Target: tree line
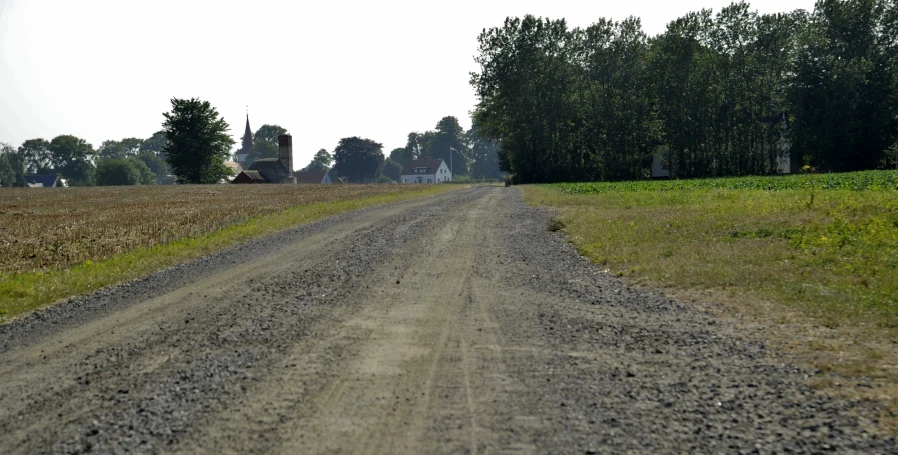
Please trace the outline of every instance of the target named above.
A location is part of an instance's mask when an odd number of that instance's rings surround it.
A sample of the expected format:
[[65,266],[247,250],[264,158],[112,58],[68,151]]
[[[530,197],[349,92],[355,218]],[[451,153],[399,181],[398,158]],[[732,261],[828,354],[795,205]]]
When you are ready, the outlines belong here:
[[[62,135],[51,140],[29,139],[17,148],[7,144],[0,144],[0,186],[25,186],[24,176],[31,174],[60,174],[70,186],[154,184],[168,179],[172,173],[179,183],[218,183],[233,173],[224,163],[235,156],[231,148],[236,143],[227,133],[230,127],[208,101],[172,98],[172,110],[163,114],[162,129],[147,139],[133,138],[105,141],[96,149],[85,140],[71,135]],[[466,132],[455,117],[448,116],[440,120],[433,131],[409,133],[406,147],[395,149],[386,157],[382,144],[368,138],[350,137],[341,139],[332,153],[320,148],[309,164],[300,171],[333,171],[334,178],[345,177],[352,183],[399,182],[404,161],[415,159],[440,158],[451,164],[455,175],[481,179],[499,178],[498,143],[478,135],[476,127]],[[249,167],[257,159],[278,157],[278,135],[288,134],[286,129],[277,124],[264,124],[254,134],[252,147],[243,166]]]
[[812,12],[801,10],[778,14],[759,14],[744,2],[733,3],[716,14],[707,9],[685,15],[669,23],[664,34],[649,38],[635,16],[618,22],[603,18],[584,29],[568,27],[565,21],[532,17],[507,18],[503,26],[484,30],[478,38],[478,71],[470,78],[478,99],[473,118],[483,136],[501,142],[497,161],[520,182],[592,181],[648,178],[656,155],[676,178],[773,174],[786,160],[792,169],[808,164],[822,171],[851,171],[895,166],[893,157],[898,129],[898,3],[894,0],[820,0]]
[[132,138],[105,141],[96,149],[84,139],[70,135],[60,135],[49,141],[41,138],[25,140],[18,148],[6,143],[0,143],[0,186],[26,186],[24,176],[34,174],[58,174],[67,180],[70,186],[154,184],[168,174],[168,166],[162,153],[165,140],[162,132],[158,132],[146,139]]

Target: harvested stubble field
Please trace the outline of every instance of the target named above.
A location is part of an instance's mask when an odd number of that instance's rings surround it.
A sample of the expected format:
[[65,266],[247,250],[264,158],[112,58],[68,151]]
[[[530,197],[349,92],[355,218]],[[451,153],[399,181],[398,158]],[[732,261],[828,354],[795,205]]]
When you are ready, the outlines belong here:
[[[180,185],[170,186],[108,187],[51,189],[0,188],[0,320],[68,296],[90,291],[208,252],[247,238],[352,209],[431,194],[446,189],[433,186],[407,185]],[[243,230],[237,228],[254,219],[266,220]],[[265,215],[277,215],[283,219],[269,220]],[[223,234],[213,239],[207,237],[217,233]],[[199,238],[195,244],[184,243]]]
[[0,274],[64,268],[90,260],[96,261],[140,247],[148,247],[211,232],[258,216],[270,214],[290,207],[365,197],[420,191],[421,187],[394,185],[244,185],[198,186],[179,186],[109,187],[35,190],[31,189],[3,189],[0,198]]

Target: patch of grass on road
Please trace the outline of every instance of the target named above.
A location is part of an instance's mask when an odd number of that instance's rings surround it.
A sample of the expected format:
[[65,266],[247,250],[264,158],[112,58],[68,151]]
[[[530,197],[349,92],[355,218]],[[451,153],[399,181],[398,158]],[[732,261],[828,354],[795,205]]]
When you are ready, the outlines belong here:
[[[747,315],[780,325],[781,341],[800,344],[806,361],[823,370],[879,380],[898,411],[898,349],[894,340],[898,339],[898,193],[890,182],[898,182],[898,172],[847,174],[846,181],[875,181],[881,183],[858,185],[859,191],[837,185],[824,186],[821,179],[838,180],[832,176],[792,176],[779,188],[756,189],[758,178],[725,179],[726,185],[695,181],[566,184],[522,187],[529,203],[559,209],[557,223],[583,255],[631,281],[669,289],[673,294],[701,296],[742,316]],[[802,324],[817,334],[781,333]]]
[[[172,241],[143,246],[137,243],[124,252],[96,260],[88,259],[74,265],[51,268],[41,268],[0,274],[0,322],[71,296],[88,293],[107,286],[138,278],[166,267],[174,265],[259,237],[349,211],[434,195],[458,187],[440,186],[402,188],[398,185],[391,185],[396,191],[375,191],[373,195],[365,196],[356,192],[361,186],[348,186],[354,191],[347,191],[343,197],[326,198],[324,202],[313,202],[272,210],[267,213],[232,220],[230,224],[209,224],[209,228],[199,234],[184,236]],[[126,239],[113,239],[118,244],[128,241]],[[116,219],[109,219],[109,223],[114,224]]]

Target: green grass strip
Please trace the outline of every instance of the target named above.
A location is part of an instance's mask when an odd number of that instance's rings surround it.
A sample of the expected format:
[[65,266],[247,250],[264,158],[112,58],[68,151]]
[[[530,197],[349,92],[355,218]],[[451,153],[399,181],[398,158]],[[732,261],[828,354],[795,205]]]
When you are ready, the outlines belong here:
[[0,277],[0,322],[6,322],[13,318],[70,297],[89,293],[105,287],[136,279],[167,267],[182,263],[256,238],[346,212],[364,208],[432,196],[459,187],[440,185],[418,192],[368,197],[293,207],[278,213],[251,218],[241,223],[225,227],[217,231],[194,237],[180,239],[166,244],[140,248],[98,262],[88,261],[68,269],[45,272],[20,273]]

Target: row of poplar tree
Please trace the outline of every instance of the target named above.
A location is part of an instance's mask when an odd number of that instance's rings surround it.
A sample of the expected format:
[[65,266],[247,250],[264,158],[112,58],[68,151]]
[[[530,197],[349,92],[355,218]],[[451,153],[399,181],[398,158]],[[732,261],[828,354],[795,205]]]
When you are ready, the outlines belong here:
[[632,17],[619,22],[601,19],[585,29],[569,29],[565,21],[529,17],[507,19],[502,27],[487,29],[479,36],[478,71],[471,80],[479,100],[473,116],[483,135],[501,142],[500,165],[522,182],[539,182],[638,179],[649,177],[653,158],[658,154],[676,177],[685,178],[776,173],[785,151],[793,169],[808,164],[822,171],[851,171],[894,166],[898,120],[898,0],[821,0],[812,12],[801,10],[780,14],[758,14],[746,2],[734,3],[715,14],[708,10],[690,13],[669,23],[664,34],[650,38],[642,31],[640,19]]

